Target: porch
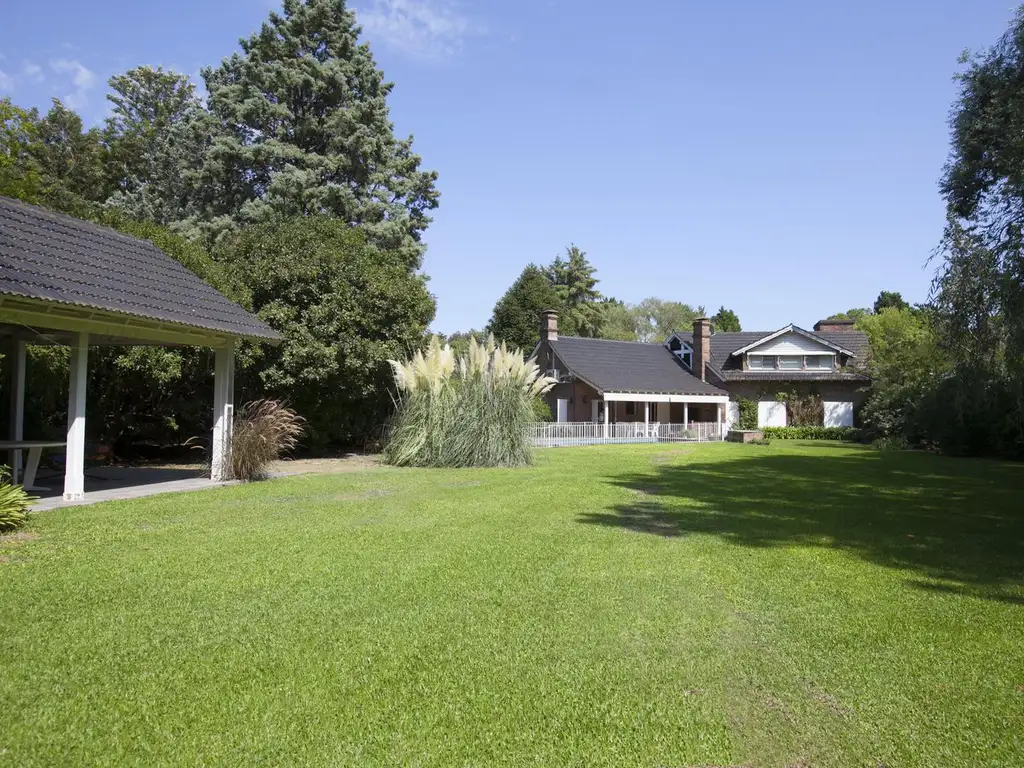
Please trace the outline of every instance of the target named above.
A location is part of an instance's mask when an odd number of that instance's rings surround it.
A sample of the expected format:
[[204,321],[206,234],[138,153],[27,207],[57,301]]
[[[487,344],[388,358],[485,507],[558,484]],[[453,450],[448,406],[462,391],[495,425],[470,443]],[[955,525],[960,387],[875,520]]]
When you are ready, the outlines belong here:
[[658,422],[626,422],[610,423],[584,422],[553,422],[532,424],[528,427],[531,444],[537,447],[565,447],[601,444],[615,444],[671,442],[707,442],[724,440],[725,426],[722,422],[690,422],[686,424]]

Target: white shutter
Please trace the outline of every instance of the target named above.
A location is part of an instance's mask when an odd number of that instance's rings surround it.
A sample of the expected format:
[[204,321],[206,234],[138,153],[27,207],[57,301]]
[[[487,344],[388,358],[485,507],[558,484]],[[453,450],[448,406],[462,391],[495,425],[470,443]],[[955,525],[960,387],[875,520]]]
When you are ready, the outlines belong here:
[[852,402],[824,401],[824,426],[829,427],[852,427],[854,423],[853,413],[854,409]]
[[787,425],[786,404],[775,400],[768,401],[759,401],[758,406],[758,426],[763,427],[774,426],[783,427]]

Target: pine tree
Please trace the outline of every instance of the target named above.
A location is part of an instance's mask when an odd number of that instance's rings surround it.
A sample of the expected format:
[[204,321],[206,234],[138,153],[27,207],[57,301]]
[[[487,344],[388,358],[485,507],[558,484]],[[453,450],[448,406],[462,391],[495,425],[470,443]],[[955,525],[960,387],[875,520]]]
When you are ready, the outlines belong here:
[[598,281],[595,275],[596,269],[588,260],[585,252],[573,244],[566,248],[566,259],[558,256],[545,272],[558,297],[562,312],[560,323],[566,334],[587,337],[597,337],[600,333],[602,317],[601,294],[596,287]]
[[107,119],[103,135],[108,151],[106,175],[110,194],[106,205],[119,208],[132,218],[166,224],[185,219],[196,212],[190,208],[198,183],[197,173],[207,146],[211,123],[196,94],[194,85],[186,75],[142,65],[111,78],[109,84],[113,93],[107,96],[112,105],[112,114]]
[[217,134],[204,160],[199,208],[209,230],[231,228],[243,222],[262,222],[276,215],[324,214],[361,227],[377,247],[398,253],[410,267],[419,267],[424,249],[420,238],[430,221],[427,212],[437,206],[436,172],[420,170],[421,158],[412,152],[412,137],[400,141],[394,135],[386,100],[394,85],[384,80],[367,44],[358,42],[360,28],[343,0],[285,0],[283,14],[272,13],[259,32],[240,42],[243,51],[202,72],[209,92],[209,108],[217,124]]

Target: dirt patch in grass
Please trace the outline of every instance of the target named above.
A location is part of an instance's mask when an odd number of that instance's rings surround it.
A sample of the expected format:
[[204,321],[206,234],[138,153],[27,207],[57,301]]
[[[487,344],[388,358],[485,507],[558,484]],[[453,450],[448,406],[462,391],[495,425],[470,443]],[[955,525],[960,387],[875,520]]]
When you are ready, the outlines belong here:
[[847,717],[852,714],[851,710],[840,702],[832,695],[818,686],[812,681],[808,681],[807,684],[809,694],[813,700],[825,706],[829,711],[838,716]]
[[12,563],[15,559],[14,555],[20,547],[29,542],[39,539],[40,535],[37,533],[29,531],[16,531],[0,535],[0,564]]
[[661,465],[670,463],[678,457],[694,453],[694,449],[690,448],[679,448],[671,450],[657,453],[652,455],[651,462],[656,465]]

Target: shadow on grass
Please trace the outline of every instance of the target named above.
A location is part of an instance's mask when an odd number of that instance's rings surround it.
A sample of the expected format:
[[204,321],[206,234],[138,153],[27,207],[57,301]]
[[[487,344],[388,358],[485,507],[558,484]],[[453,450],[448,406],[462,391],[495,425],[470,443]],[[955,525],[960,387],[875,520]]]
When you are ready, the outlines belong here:
[[652,467],[651,472],[611,477],[608,482],[633,490],[637,501],[580,516],[580,522],[621,528],[666,537],[708,533],[750,547],[799,545],[841,548],[879,565],[916,571],[918,577],[908,580],[909,585],[928,591],[972,595],[1024,606],[1024,466],[977,460],[945,458],[911,452],[883,453],[867,449],[838,454],[804,448],[805,455],[758,454],[753,446],[741,456]]

